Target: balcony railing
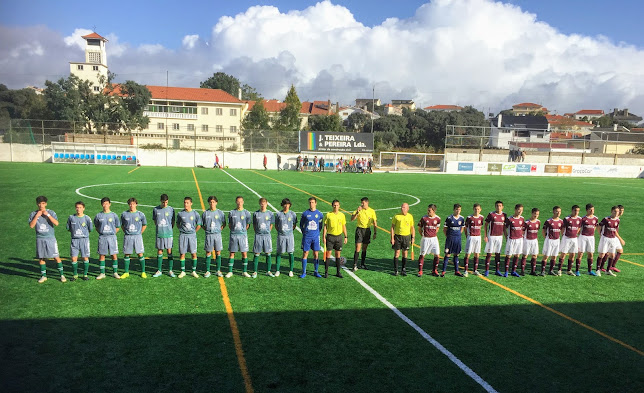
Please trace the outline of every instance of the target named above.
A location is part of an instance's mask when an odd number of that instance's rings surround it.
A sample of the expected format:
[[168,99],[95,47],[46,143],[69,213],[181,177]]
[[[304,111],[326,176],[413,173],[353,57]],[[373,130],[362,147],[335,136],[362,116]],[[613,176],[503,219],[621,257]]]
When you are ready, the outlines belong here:
[[144,111],[143,114],[151,118],[158,118],[181,119],[197,120],[197,114],[178,113],[166,112],[156,112]]

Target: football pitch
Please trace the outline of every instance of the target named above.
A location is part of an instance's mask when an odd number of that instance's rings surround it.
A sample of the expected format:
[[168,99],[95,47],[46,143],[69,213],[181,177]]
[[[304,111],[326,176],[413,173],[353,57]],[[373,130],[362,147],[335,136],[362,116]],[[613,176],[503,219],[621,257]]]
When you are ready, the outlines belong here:
[[[168,392],[184,391],[287,392],[490,391],[507,392],[643,392],[644,388],[644,239],[643,180],[635,179],[558,178],[376,173],[371,175],[251,170],[217,170],[200,168],[112,167],[91,165],[0,163],[2,218],[0,222],[0,391],[81,391]],[[260,257],[259,278],[243,278],[238,254],[233,278],[151,277],[156,269],[155,233],[151,210],[164,192],[177,212],[183,208],[183,196],[191,196],[199,213],[209,194],[217,196],[222,211],[234,210],[236,195],[244,196],[247,211],[258,210],[258,194],[279,210],[281,199],[289,197],[297,214],[308,208],[307,198],[317,196],[319,211],[329,212],[331,200],[338,199],[343,210],[354,211],[366,195],[378,216],[379,234],[368,248],[367,270],[345,271],[343,280],[333,276],[336,268],[331,266],[329,279],[288,277],[288,257],[282,257],[281,277],[267,277],[264,257]],[[540,207],[542,224],[557,204],[565,217],[573,204],[594,203],[597,217],[609,216],[611,205],[625,205],[619,232],[626,242],[617,277],[570,277],[455,277],[451,262],[446,277],[416,276],[418,255],[408,263],[409,277],[394,276],[389,228],[402,203],[407,202],[416,223],[426,212],[427,205],[434,202],[443,221],[452,213],[452,205],[460,202],[467,217],[474,202],[482,204],[482,215],[493,210],[495,200],[502,200],[509,215],[516,203],[524,204],[526,219],[532,207]],[[48,281],[40,285],[34,230],[27,225],[37,195],[46,195],[60,222],[56,234],[67,278],[72,277],[69,255],[70,234],[64,228],[77,200],[85,201],[90,218],[101,211],[100,198],[108,196],[117,215],[127,209],[127,198],[136,197],[149,222],[144,237],[148,279],[140,277],[138,260],[133,257],[129,279],[93,279],[98,274],[97,233],[90,234],[91,252],[90,281],[59,282],[54,261],[48,261]],[[349,240],[341,253],[352,263],[355,226],[347,213]],[[203,230],[198,235],[199,274],[204,273]],[[295,232],[296,276],[301,270],[300,232]],[[223,232],[222,266],[227,266],[228,227]],[[175,273],[180,258],[175,248]],[[191,257],[187,257],[186,270],[191,271]],[[122,272],[123,254],[119,253],[119,267]],[[252,226],[248,237],[252,248]]]

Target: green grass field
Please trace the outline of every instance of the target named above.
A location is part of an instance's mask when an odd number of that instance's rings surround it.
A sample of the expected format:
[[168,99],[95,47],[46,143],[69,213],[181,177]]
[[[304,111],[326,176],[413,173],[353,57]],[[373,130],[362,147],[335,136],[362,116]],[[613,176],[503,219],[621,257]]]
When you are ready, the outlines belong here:
[[[191,168],[133,168],[96,166],[0,163],[2,178],[0,234],[0,391],[122,391],[126,392],[247,391],[218,278],[150,278],[156,267],[152,210],[162,192],[170,195],[170,204],[180,211],[184,196],[192,196],[199,211],[202,207]],[[573,204],[594,203],[599,218],[609,214],[610,206],[621,203],[627,208],[619,231],[626,242],[618,276],[488,278],[392,276],[392,253],[388,234],[381,231],[369,250],[367,263],[372,269],[355,274],[498,392],[644,391],[644,235],[642,201],[644,182],[636,179],[580,179],[383,173],[374,175],[228,170],[239,182],[222,171],[196,168],[194,172],[205,203],[207,195],[217,195],[221,210],[232,210],[235,196],[243,195],[249,211],[257,210],[257,196],[240,182],[268,199],[276,208],[283,197],[291,198],[295,212],[305,210],[310,193],[326,201],[339,199],[344,209],[355,210],[362,196],[368,196],[377,212],[380,227],[389,228],[391,218],[403,202],[409,202],[415,221],[424,214],[428,203],[435,203],[443,220],[451,213],[453,203],[463,204],[463,215],[470,214],[472,203],[481,202],[484,214],[494,209],[494,200],[503,199],[508,213],[517,202],[527,208],[540,207],[542,223],[555,204],[561,205],[565,216]],[[224,280],[239,333],[248,379],[255,392],[485,391],[482,387],[347,273],[344,279],[289,278],[284,258],[280,278],[268,278],[262,256],[258,279],[242,278],[238,258],[234,277]],[[30,212],[36,209],[35,197],[42,194],[49,198],[48,208],[57,212],[61,225],[55,230],[62,257],[69,257],[70,234],[63,227],[77,200],[84,201],[91,218],[101,210],[99,198],[109,196],[118,215],[127,208],[124,202],[134,195],[151,224],[144,235],[149,279],[140,278],[137,261],[133,258],[131,278],[66,282],[57,281],[54,261],[48,263],[48,282],[38,285],[39,272],[34,250],[35,236],[27,221]],[[342,255],[352,259],[354,223],[348,223],[349,241]],[[90,271],[92,278],[98,274],[97,255],[92,255]],[[296,273],[300,271],[299,235],[296,231]],[[90,242],[94,254],[98,235],[92,232]],[[64,260],[67,278],[72,274],[69,258]],[[325,213],[331,206],[320,200],[318,207]],[[204,253],[199,251],[201,274],[204,268]],[[203,247],[203,232],[198,233],[199,249]],[[410,271],[415,274],[418,262],[412,261]],[[223,232],[225,257],[228,232]]]

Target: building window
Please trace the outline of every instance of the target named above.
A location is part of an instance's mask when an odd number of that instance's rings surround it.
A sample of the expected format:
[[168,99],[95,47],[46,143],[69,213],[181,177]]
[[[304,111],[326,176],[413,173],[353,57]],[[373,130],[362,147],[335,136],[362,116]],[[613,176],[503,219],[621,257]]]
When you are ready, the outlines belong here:
[[100,87],[98,86],[93,86],[94,93],[95,92],[100,92]]
[[208,108],[204,108],[206,107],[202,108],[201,109],[201,114],[203,115],[207,115],[208,113]]
[[223,109],[221,108],[216,108],[216,115],[220,116],[223,115]]
[[188,124],[187,126],[187,130],[190,131],[194,131],[195,129],[195,128],[194,124]]
[[230,132],[233,133],[237,133],[237,127],[235,126],[230,126]]
[[173,123],[172,128],[174,130],[179,130],[180,128],[180,127],[179,123]]
[[160,130],[164,130],[164,123],[157,123],[157,129]]
[[230,116],[237,116],[237,109],[230,109]]
[[98,71],[99,69],[99,67],[97,66],[92,66],[92,70],[94,71]]
[[100,52],[89,52],[88,56],[89,58],[89,62],[94,63],[101,63],[101,56]]
[[223,133],[223,126],[221,125],[217,125],[216,128],[216,132],[219,133]]
[[83,70],[83,65],[77,65],[77,69],[79,70]]
[[204,124],[201,128],[202,132],[208,132],[208,125]]

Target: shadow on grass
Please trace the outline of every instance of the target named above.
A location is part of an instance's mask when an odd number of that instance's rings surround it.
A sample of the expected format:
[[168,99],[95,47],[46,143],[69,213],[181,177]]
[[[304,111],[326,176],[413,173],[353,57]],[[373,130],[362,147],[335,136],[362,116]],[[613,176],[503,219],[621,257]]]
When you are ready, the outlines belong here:
[[[224,313],[194,315],[165,315],[136,317],[10,320],[0,321],[0,351],[2,358],[0,390],[4,392],[45,391],[175,392],[180,391],[243,391],[244,387],[227,317]],[[255,391],[306,392],[317,391],[342,392],[482,391],[479,386],[388,309],[356,309],[328,311],[235,313],[249,371]],[[644,377],[641,372],[644,362],[641,356],[561,318],[551,318],[529,305],[501,306],[414,308],[401,310],[496,389],[503,392],[548,391],[644,391]],[[633,324],[634,334],[641,334],[641,316],[644,312],[644,303],[621,303],[556,305],[561,311],[571,307],[583,314],[613,315],[629,310],[628,324]]]

